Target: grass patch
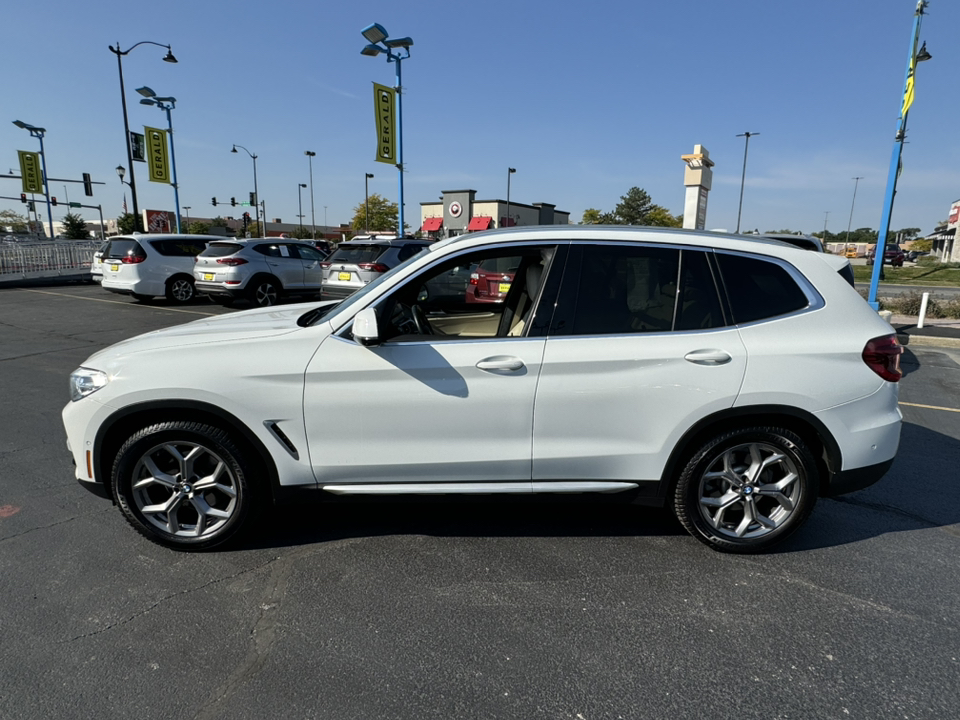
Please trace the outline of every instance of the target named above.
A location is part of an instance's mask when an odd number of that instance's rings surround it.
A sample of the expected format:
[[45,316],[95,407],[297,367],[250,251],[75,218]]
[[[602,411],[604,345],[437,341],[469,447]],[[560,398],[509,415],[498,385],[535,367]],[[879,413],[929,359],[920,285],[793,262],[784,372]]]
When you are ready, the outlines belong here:
[[[884,278],[881,282],[887,284],[912,285],[922,285],[952,287],[960,287],[960,266],[956,263],[896,268],[884,266]],[[873,267],[864,265],[853,265],[855,282],[869,283],[872,277]]]

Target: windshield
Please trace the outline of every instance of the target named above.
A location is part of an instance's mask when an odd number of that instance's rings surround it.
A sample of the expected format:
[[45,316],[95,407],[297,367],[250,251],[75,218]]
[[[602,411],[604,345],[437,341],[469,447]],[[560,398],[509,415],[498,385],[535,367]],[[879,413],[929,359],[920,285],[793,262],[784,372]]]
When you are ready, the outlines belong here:
[[[368,294],[393,275],[404,268],[409,264],[422,257],[419,252],[393,268],[382,274],[359,290],[338,304],[331,307],[329,314],[333,313],[334,311],[338,314],[352,308],[354,304],[360,302]],[[318,321],[323,318],[318,317],[311,320],[310,325]]]

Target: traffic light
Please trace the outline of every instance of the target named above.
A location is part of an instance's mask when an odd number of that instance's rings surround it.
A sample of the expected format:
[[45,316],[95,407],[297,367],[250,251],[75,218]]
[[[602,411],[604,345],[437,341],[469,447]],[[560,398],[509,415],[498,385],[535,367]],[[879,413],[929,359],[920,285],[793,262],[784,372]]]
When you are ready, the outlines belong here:
[[21,193],[20,198],[21,198],[21,202],[25,204],[27,203],[27,197],[26,193]]
[[57,198],[55,197],[51,197],[51,203],[53,206],[57,206]]
[[230,202],[232,207],[237,205],[235,197],[231,197]]
[[29,201],[28,204],[28,212],[35,212],[35,205],[33,201]]
[[255,206],[256,204],[256,195],[254,192],[250,192],[249,197],[249,202],[251,206]]
[[245,232],[250,222],[250,216],[249,212],[244,212],[242,217],[243,227],[243,228]]
[[216,197],[213,197],[212,200],[212,204],[213,206],[217,206],[218,202]]
[[91,175],[88,173],[83,173],[82,175],[85,195],[89,197],[93,197],[93,189]]

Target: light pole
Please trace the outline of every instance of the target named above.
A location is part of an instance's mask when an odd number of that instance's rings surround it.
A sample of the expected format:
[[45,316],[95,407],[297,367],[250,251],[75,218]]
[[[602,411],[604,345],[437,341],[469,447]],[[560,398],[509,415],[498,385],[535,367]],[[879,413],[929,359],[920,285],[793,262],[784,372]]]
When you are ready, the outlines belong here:
[[266,237],[263,226],[260,223],[260,215],[259,204],[260,200],[258,192],[257,175],[257,166],[256,161],[258,156],[254,153],[251,153],[248,149],[241,145],[234,144],[231,153],[237,153],[238,147],[244,150],[251,158],[253,162],[254,186],[254,202],[256,221],[262,237]]
[[[402,86],[401,61],[410,57],[410,48],[413,44],[413,40],[409,37],[390,39],[388,33],[384,27],[378,24],[374,23],[360,31],[369,44],[360,51],[362,55],[375,57],[381,53],[386,53],[388,62],[396,62],[396,68],[397,136],[397,165],[399,180],[398,215],[398,237],[404,237],[403,157],[402,134]],[[400,55],[393,50],[403,50],[406,54]]]
[[507,194],[505,226],[510,227],[510,199],[511,179],[511,175],[515,173],[517,169],[508,167],[507,184]]
[[177,59],[172,54],[171,46],[151,41],[141,41],[122,52],[118,41],[116,47],[108,46],[110,50],[117,56],[125,134],[125,142],[131,178],[128,184],[131,188],[135,221],[134,230],[141,230],[141,221],[137,196],[133,163],[133,157],[128,119],[122,70],[122,57],[128,54],[139,45],[149,44],[168,49],[167,55],[162,59],[166,62],[177,63]]
[[298,216],[299,220],[300,236],[301,238],[303,234],[303,223],[302,202],[302,189],[307,187],[307,184],[302,183],[298,183],[298,200],[299,212]]
[[176,108],[176,99],[172,97],[159,97],[148,87],[137,88],[138,93],[145,97],[139,103],[145,105],[153,105],[166,112],[170,137],[170,144],[172,175],[172,184],[174,190],[177,234],[181,234],[181,220],[176,167],[171,110]]
[[[122,184],[130,185],[130,183],[124,180],[126,169],[121,165],[116,166],[116,171]],[[127,211],[126,201],[126,197],[124,193],[124,205],[123,203],[124,215]],[[137,231],[137,226],[135,222],[133,229],[133,231]],[[119,234],[120,229],[118,219],[117,230]]]
[[918,0],[915,15],[902,96],[900,112],[891,160],[888,172],[888,179],[874,258],[874,266],[867,301],[875,309],[880,309],[876,297],[878,285],[882,272],[886,238],[889,229],[897,181],[900,170],[902,147],[905,139],[908,113],[914,99],[914,87],[916,63],[932,59],[931,53],[927,52],[925,43],[917,51],[922,17],[928,3],[927,0]]
[[365,173],[365,231],[369,234],[369,210],[368,201],[369,197],[368,184],[369,180],[375,176],[370,173]]
[[42,166],[44,192],[47,204],[50,239],[53,240],[55,236],[53,227],[52,214],[49,187],[47,179],[47,173],[43,140],[46,130],[18,120],[13,122],[17,127],[28,130],[31,136],[37,138],[40,144],[40,154]]
[[323,206],[324,208],[324,226],[326,232],[327,224],[327,207],[329,206]]
[[189,215],[189,211],[191,208],[191,206],[183,206],[183,210],[187,211],[186,212],[186,221],[187,229],[189,232],[190,220]]
[[740,195],[736,233],[740,233],[743,193],[744,193],[745,175],[749,142],[750,137],[761,134],[759,133],[744,132],[746,133],[739,134],[735,137],[745,137],[745,147],[743,167],[741,183]]
[[314,194],[313,183],[312,160],[316,155],[316,153],[308,150],[303,152],[308,158],[309,165],[310,189],[311,223],[312,227],[312,239],[316,240],[316,229],[314,207]]
[[[851,178],[855,180],[855,187],[852,201],[850,214],[848,222],[848,227],[846,232],[845,241],[845,247],[849,242],[849,236],[851,228],[856,196],[859,180],[864,178],[862,176]],[[846,250],[846,246],[844,249]]]
[[824,244],[824,249],[827,249],[825,244],[827,241],[826,237],[827,229],[827,224],[829,215],[831,211],[825,211],[825,219],[823,232],[822,237],[822,241]]

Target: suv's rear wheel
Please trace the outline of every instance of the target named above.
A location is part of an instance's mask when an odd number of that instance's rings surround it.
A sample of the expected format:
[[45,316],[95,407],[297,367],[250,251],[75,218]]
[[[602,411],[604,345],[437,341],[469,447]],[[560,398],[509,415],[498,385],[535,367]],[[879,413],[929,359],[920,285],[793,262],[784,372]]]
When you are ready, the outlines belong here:
[[784,539],[800,527],[810,514],[816,501],[818,472],[815,460],[803,441],[793,432],[778,427],[754,427],[719,434],[708,441],[689,460],[678,481],[673,499],[675,512],[683,525],[697,539],[720,551],[739,553],[759,552]]
[[275,305],[278,301],[280,293],[280,287],[278,282],[272,278],[268,277],[256,277],[251,282],[248,288],[248,298],[251,303],[259,307],[266,307]]
[[185,421],[174,421],[155,424],[138,431],[123,444],[114,462],[112,476],[114,498],[127,519],[136,530],[153,542],[178,549],[207,549],[221,544],[236,536],[250,515],[254,502],[253,465],[227,433],[213,426]]
[[195,294],[194,280],[186,276],[175,276],[167,282],[166,289],[166,297],[169,301],[182,304],[188,302],[194,298]]

